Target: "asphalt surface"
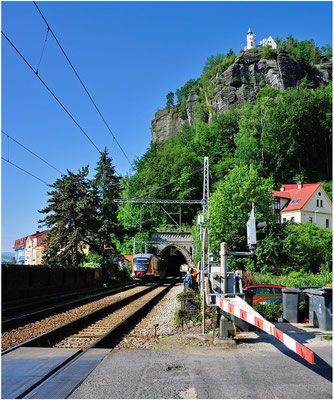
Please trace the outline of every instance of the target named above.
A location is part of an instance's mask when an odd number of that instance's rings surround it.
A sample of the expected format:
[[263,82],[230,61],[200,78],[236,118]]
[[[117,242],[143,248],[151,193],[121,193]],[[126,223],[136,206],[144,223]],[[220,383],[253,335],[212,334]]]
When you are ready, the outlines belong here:
[[247,343],[209,347],[193,346],[182,348],[173,347],[160,349],[147,349],[119,350],[111,352],[73,393],[68,398],[94,399],[135,398],[157,399],[162,398],[200,398],[204,399],[275,398],[313,399],[332,398],[332,341],[323,340],[320,336],[325,333],[318,330],[306,329],[299,324],[281,324],[280,328],[315,352],[316,365],[312,366],[287,348],[273,337],[261,332],[256,334],[257,339],[251,340]]

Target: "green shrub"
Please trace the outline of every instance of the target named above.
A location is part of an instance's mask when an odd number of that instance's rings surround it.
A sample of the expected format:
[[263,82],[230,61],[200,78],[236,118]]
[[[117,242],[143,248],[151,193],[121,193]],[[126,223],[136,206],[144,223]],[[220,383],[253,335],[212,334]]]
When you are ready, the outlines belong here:
[[276,53],[275,50],[272,49],[268,46],[270,45],[267,45],[263,47],[263,50],[261,58],[264,59],[268,59],[275,58]]
[[282,304],[262,303],[263,304],[258,303],[253,305],[253,308],[258,312],[266,319],[269,321],[276,321],[280,318],[282,317],[283,311],[283,306]]
[[332,285],[333,274],[329,271],[322,266],[318,274],[306,273],[297,273],[297,277],[295,273],[291,273],[286,276],[275,276],[271,274],[264,274],[254,273],[252,278],[261,284],[268,284],[279,285],[289,287],[295,287],[295,288],[308,286],[331,287]]

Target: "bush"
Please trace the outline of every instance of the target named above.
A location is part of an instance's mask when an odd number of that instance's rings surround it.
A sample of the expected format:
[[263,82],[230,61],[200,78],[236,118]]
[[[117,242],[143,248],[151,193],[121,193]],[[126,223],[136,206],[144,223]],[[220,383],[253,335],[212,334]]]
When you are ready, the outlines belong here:
[[280,318],[282,317],[283,311],[283,305],[281,304],[264,303],[262,304],[258,303],[253,305],[253,308],[258,312],[266,319],[269,321],[276,321]]
[[263,50],[261,58],[264,59],[268,59],[275,58],[276,52],[267,45],[263,47]]
[[286,276],[275,276],[271,274],[264,274],[254,273],[253,278],[261,284],[266,284],[279,285],[287,287],[295,287],[295,288],[307,286],[331,287],[333,278],[332,273],[323,267],[318,274],[306,273],[299,273],[297,274],[293,272]]

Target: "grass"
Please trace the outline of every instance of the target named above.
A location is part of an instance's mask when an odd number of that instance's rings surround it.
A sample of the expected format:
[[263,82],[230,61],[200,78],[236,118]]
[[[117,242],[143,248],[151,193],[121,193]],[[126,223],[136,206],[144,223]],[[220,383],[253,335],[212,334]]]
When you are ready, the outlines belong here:
[[332,340],[332,335],[326,335],[322,336],[323,341],[324,340],[328,340],[328,341]]

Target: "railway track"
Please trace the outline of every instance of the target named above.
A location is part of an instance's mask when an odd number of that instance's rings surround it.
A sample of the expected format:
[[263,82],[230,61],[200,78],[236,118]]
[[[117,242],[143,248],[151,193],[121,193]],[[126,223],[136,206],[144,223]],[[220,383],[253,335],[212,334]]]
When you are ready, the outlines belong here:
[[[55,374],[59,374],[63,369],[74,367],[76,360],[84,359],[90,350],[95,349],[100,349],[105,351],[103,357],[98,362],[102,360],[107,353],[105,348],[112,349],[121,339],[121,338],[141,316],[145,315],[174,285],[177,280],[173,279],[159,284],[148,287],[142,291],[126,298],[115,302],[94,312],[39,336],[7,350],[2,352],[3,360],[11,352],[15,350],[20,350],[26,347],[38,347],[53,346],[53,350],[63,350],[72,351],[67,359],[54,368],[47,371],[43,377],[34,380],[32,384],[25,387],[20,393],[16,393],[14,398],[34,398],[34,392],[46,381]],[[87,374],[91,372],[91,368]]]
[[16,327],[18,327],[33,321],[62,312],[81,305],[86,304],[123,291],[126,291],[141,284],[137,282],[126,282],[128,283],[118,285],[112,288],[90,290],[77,292],[70,294],[56,296],[46,299],[45,298],[37,299],[33,301],[10,305],[2,308],[2,332],[5,332]]
[[94,312],[99,310],[120,300],[125,299],[146,289],[153,286],[151,283],[141,284],[139,283],[132,287],[124,290],[120,290],[113,292],[109,295],[97,300],[89,302],[83,305],[75,306],[71,309],[67,306],[63,309],[61,306],[58,313],[52,312],[52,315],[43,316],[33,322],[23,325],[7,331],[2,331],[2,351],[6,350],[48,332],[58,328]]

